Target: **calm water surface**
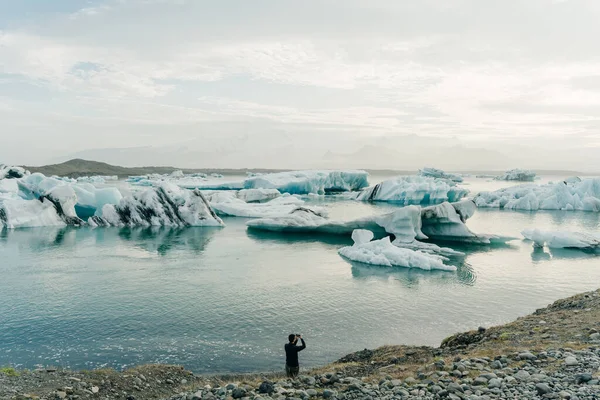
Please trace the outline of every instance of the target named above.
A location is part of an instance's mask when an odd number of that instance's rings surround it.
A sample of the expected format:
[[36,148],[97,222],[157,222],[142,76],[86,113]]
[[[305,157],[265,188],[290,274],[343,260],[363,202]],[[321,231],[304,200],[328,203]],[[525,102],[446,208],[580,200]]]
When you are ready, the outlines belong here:
[[[597,288],[600,281],[600,258],[573,250],[553,251],[534,250],[530,243],[516,240],[505,246],[492,248],[481,246],[459,248],[468,254],[456,273],[383,268],[350,263],[336,253],[340,247],[351,244],[350,239],[327,236],[283,236],[246,231],[244,219],[228,218],[226,228],[150,229],[92,229],[59,228],[0,231],[0,364],[32,367],[39,364],[81,368],[108,366],[120,368],[136,364],[154,362],[182,364],[197,372],[241,372],[280,369],[283,362],[282,347],[289,332],[303,333],[309,348],[300,355],[304,367],[327,363],[355,350],[387,344],[438,344],[445,337],[458,331],[507,322],[565,296]],[[531,213],[479,209],[468,224],[473,231],[518,237],[523,228],[559,229],[592,232],[600,231],[600,214],[579,212],[541,212]],[[325,201],[332,218],[348,219],[386,211],[394,206]],[[470,178],[468,188],[485,188],[498,183]]]

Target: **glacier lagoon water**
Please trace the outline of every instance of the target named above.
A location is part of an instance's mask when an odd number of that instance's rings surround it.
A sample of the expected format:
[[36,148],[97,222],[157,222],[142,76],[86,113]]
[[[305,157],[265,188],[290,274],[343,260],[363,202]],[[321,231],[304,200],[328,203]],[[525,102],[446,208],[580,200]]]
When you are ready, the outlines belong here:
[[[323,365],[353,351],[388,344],[413,344],[436,345],[450,333],[507,322],[562,297],[597,288],[600,277],[600,257],[573,250],[552,251],[533,249],[531,243],[516,240],[499,247],[456,247],[468,254],[455,273],[384,268],[350,263],[339,256],[336,249],[351,243],[350,239],[327,236],[286,236],[246,231],[244,218],[226,218],[226,228],[148,229],[124,229],[52,228],[5,231],[0,232],[0,365],[24,366],[53,365],[73,368],[122,367],[153,362],[181,364],[199,373],[241,372],[278,370],[282,368],[284,339],[291,331],[304,334],[309,348],[300,355],[303,366]],[[479,209],[467,225],[476,232],[502,234],[519,238],[522,228],[600,232],[600,214],[581,212],[522,212]],[[392,205],[327,200],[319,203],[328,207],[331,217],[347,219],[390,210]],[[474,191],[508,186],[512,183],[467,179],[467,187]]]

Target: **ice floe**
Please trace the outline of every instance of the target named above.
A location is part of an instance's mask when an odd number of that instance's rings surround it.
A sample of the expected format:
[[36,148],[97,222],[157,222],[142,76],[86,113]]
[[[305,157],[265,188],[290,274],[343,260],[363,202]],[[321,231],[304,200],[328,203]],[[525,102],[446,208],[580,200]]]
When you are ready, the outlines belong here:
[[576,249],[586,250],[594,252],[600,252],[600,235],[596,235],[588,233],[561,231],[544,231],[536,229],[523,230],[522,234],[525,239],[533,241],[535,247],[544,247],[544,245],[550,248],[558,249],[563,248],[567,249],[571,248]]
[[441,203],[446,201],[451,202],[457,202],[466,196],[469,192],[467,189],[459,187],[453,182],[445,179],[417,176],[401,176],[380,183],[374,186],[368,188],[354,195],[355,199],[361,201],[374,201],[391,202],[403,205],[424,205]]
[[496,180],[512,181],[533,182],[536,178],[536,173],[530,170],[518,169],[518,168],[507,171],[502,175],[495,177]]
[[30,174],[30,172],[21,167],[15,166],[11,166],[0,164],[0,180],[5,179],[18,179]]
[[[247,223],[249,229],[291,233],[315,233],[338,234],[350,236],[355,229],[364,229],[372,231],[376,237],[382,237],[386,235],[393,235],[398,246],[405,242],[407,248],[415,248],[422,246],[413,241],[429,239],[441,241],[481,244],[503,243],[514,238],[477,234],[473,232],[465,225],[465,221],[471,216],[476,208],[472,201],[468,200],[456,203],[446,203],[422,208],[418,206],[409,206],[400,208],[394,212],[347,221],[333,221],[316,211],[300,207],[289,214],[281,217],[256,219]],[[429,251],[433,253],[453,255],[451,249],[445,250],[430,245]],[[425,244],[420,250],[425,250]]]
[[425,270],[438,270],[455,271],[457,267],[444,264],[444,259],[438,256],[395,246],[388,237],[378,240],[370,241],[373,237],[373,232],[362,230],[358,230],[353,232],[352,236],[355,242],[354,245],[341,248],[338,253],[348,259],[354,261],[374,265],[390,267],[396,267],[417,268]]
[[92,221],[92,225],[169,225],[173,226],[196,225],[223,225],[221,221],[201,194],[186,190],[166,183],[126,198],[116,187],[97,187],[90,183],[80,183],[73,180],[45,176],[39,172],[18,178],[0,180],[0,227],[13,228],[70,225],[75,226],[87,225],[85,221]]
[[419,170],[419,175],[422,176],[450,180],[456,182],[463,182],[463,177],[457,174],[447,173],[440,169],[428,167]]
[[232,191],[221,191],[206,194],[206,197],[213,209],[221,216],[230,216],[250,218],[269,218],[282,217],[287,215],[301,206],[316,212],[320,215],[326,215],[326,210],[320,207],[305,206],[305,202],[301,199],[295,196],[286,193],[282,195],[275,189],[246,189],[238,192]]
[[285,216],[274,218],[265,218],[249,221],[246,226],[251,229],[290,233],[321,233],[346,235],[350,236],[355,229],[364,229],[372,231],[379,237],[389,234],[393,234],[407,242],[419,238],[426,238],[420,230],[420,208],[416,206],[408,206],[388,214],[366,217],[349,221],[333,221],[328,219],[326,214],[306,207],[299,207]]
[[600,178],[588,178],[579,181],[572,179],[557,183],[550,183],[542,185],[532,184],[524,184],[502,189],[492,192],[482,192],[473,197],[477,207],[490,207],[494,208],[535,211],[540,210],[575,210],[600,212]]
[[154,175],[129,177],[127,181],[134,185],[149,186],[162,182],[167,181],[189,189],[214,190],[270,189],[275,189],[281,193],[298,194],[307,194],[311,193],[322,194],[336,192],[356,191],[368,186],[368,173],[364,171],[340,171],[318,170],[308,170],[306,171],[296,171],[273,173],[251,176],[241,180],[233,180],[221,179],[222,176],[207,178],[187,175],[174,177],[161,175]]
[[101,212],[89,219],[88,223],[92,226],[224,226],[223,221],[217,216],[204,196],[199,190],[190,191],[168,183],[164,183],[158,186],[139,193],[135,193],[131,196],[122,198],[117,205],[107,204],[103,206]]

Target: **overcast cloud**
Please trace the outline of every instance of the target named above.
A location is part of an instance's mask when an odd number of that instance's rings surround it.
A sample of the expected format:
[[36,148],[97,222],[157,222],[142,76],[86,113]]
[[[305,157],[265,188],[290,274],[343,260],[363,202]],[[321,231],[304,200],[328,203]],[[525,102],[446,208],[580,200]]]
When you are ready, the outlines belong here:
[[190,167],[310,167],[419,168],[426,164],[453,169],[500,169],[515,167],[600,171],[600,0],[399,0],[289,1],[113,0],[75,1],[0,0],[0,163],[39,164],[81,156],[127,165],[168,164]]

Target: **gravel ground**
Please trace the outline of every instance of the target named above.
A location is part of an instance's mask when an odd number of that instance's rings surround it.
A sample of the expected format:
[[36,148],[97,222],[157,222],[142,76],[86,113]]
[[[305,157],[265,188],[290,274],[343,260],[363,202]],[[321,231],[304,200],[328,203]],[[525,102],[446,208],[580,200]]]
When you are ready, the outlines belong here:
[[365,350],[350,354],[332,365],[304,372],[297,380],[288,380],[277,374],[230,376],[198,376],[177,366],[147,365],[122,372],[103,370],[73,372],[49,368],[33,371],[0,370],[0,399],[149,399],[182,400],[217,399],[444,399],[458,400],[517,399],[600,399],[600,289],[561,300],[532,314],[505,325],[456,334],[444,340],[439,348],[407,346],[386,346],[373,350]]

